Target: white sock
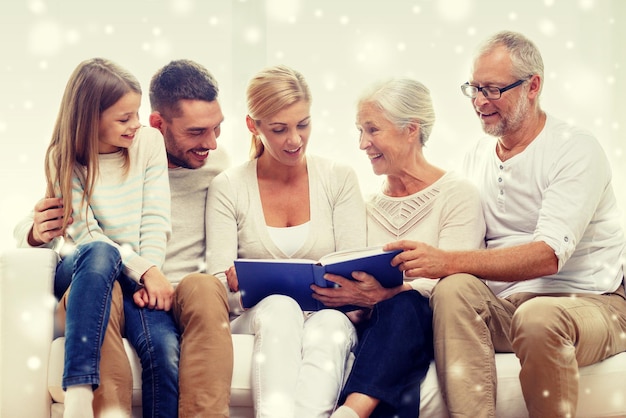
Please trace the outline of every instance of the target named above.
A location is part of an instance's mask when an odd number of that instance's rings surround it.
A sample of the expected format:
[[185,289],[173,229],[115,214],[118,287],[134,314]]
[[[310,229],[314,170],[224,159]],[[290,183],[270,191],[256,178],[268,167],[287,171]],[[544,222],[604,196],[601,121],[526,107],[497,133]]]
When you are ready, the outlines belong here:
[[93,408],[92,404],[94,396],[92,386],[90,383],[85,385],[79,385],[71,386],[66,389],[63,418],[94,418]]
[[359,416],[354,410],[349,407],[345,405],[341,405],[330,417],[331,418],[359,418]]

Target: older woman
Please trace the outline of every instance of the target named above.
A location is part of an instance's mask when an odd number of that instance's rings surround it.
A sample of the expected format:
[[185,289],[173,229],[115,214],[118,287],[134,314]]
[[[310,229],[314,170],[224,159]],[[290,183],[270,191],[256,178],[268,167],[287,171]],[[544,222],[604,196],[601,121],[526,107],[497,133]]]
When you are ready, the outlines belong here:
[[306,314],[294,299],[281,295],[268,296],[251,308],[243,311],[236,273],[232,267],[235,258],[300,258],[317,259],[330,252],[365,246],[365,207],[354,171],[348,167],[326,159],[305,154],[311,132],[311,96],[306,81],[300,73],[282,65],[262,70],[250,81],[247,91],[248,113],[247,126],[252,135],[252,159],[247,163],[223,172],[213,180],[209,192],[207,207],[208,271],[222,279],[229,291],[229,302],[232,315],[231,328],[233,333],[253,334],[255,338],[252,387],[256,417],[281,418],[328,417],[335,407],[344,377],[345,364],[351,350],[356,343],[356,330],[348,318],[338,310],[328,309]]
[[[360,148],[365,151],[376,174],[385,176],[381,190],[372,197],[367,206],[368,245],[380,245],[401,239],[414,239],[445,249],[471,249],[482,247],[485,228],[477,191],[465,180],[428,162],[423,155],[423,148],[433,128],[435,116],[429,90],[419,82],[408,79],[395,79],[373,87],[363,95],[358,104],[357,127],[360,133]],[[317,298],[329,306],[352,304],[364,307],[360,315],[350,315],[359,325],[359,340],[354,364],[341,396],[342,406],[333,413],[332,418],[357,417],[415,417],[419,412],[420,384],[426,373],[433,355],[432,318],[428,297],[436,280],[406,278],[403,285],[390,289],[382,288],[373,277],[361,272],[354,272],[352,280],[332,275],[326,277],[342,286],[334,289],[315,288]]]

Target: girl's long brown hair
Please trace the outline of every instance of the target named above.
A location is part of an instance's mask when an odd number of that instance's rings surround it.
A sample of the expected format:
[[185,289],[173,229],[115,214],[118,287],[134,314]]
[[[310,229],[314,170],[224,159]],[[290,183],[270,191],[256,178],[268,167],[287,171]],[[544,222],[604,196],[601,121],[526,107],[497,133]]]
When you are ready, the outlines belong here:
[[[131,91],[141,94],[141,87],[136,78],[127,71],[110,61],[102,58],[93,58],[80,63],[72,74],[66,86],[50,142],[45,159],[45,172],[47,184],[46,197],[62,197],[64,213],[63,226],[64,232],[72,213],[72,179],[75,174],[83,185],[84,192],[81,203],[81,208],[85,205],[85,212],[90,204],[92,194],[98,171],[98,150],[100,117],[103,111],[115,104],[121,97]],[[122,149],[125,160],[123,169],[127,171],[130,163],[127,149]]]

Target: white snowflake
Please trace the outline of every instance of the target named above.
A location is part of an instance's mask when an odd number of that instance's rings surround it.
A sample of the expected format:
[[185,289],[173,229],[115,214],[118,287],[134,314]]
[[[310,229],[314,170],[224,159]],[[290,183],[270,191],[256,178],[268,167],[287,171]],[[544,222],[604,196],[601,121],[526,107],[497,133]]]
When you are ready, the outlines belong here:
[[30,370],[36,370],[40,369],[42,365],[42,359],[36,356],[32,356],[27,359],[26,367]]
[[56,21],[47,20],[32,25],[29,36],[29,49],[32,54],[50,56],[59,53],[63,45],[62,31],[60,26]]

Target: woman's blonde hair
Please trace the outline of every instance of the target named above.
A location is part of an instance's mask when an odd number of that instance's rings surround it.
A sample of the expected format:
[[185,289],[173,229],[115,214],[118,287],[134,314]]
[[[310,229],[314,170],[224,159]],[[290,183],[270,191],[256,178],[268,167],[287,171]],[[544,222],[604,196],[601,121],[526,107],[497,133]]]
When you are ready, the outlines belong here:
[[[141,94],[141,87],[136,78],[127,71],[110,61],[102,58],[93,58],[80,63],[70,77],[65,89],[49,146],[46,153],[45,169],[48,197],[61,196],[63,203],[64,214],[63,229],[65,229],[72,212],[72,178],[75,173],[83,184],[84,193],[80,204],[89,206],[98,171],[99,126],[102,113],[117,102],[121,97],[130,92]],[[121,149],[125,160],[123,168],[127,173],[130,162],[127,149]]]
[[[272,116],[281,110],[297,102],[302,101],[311,104],[311,96],[309,87],[301,73],[283,65],[265,68],[251,79],[247,88],[247,105],[249,117],[258,125],[261,120]],[[261,141],[256,135],[252,135],[250,154],[251,159],[258,158],[264,151],[264,147]]]

